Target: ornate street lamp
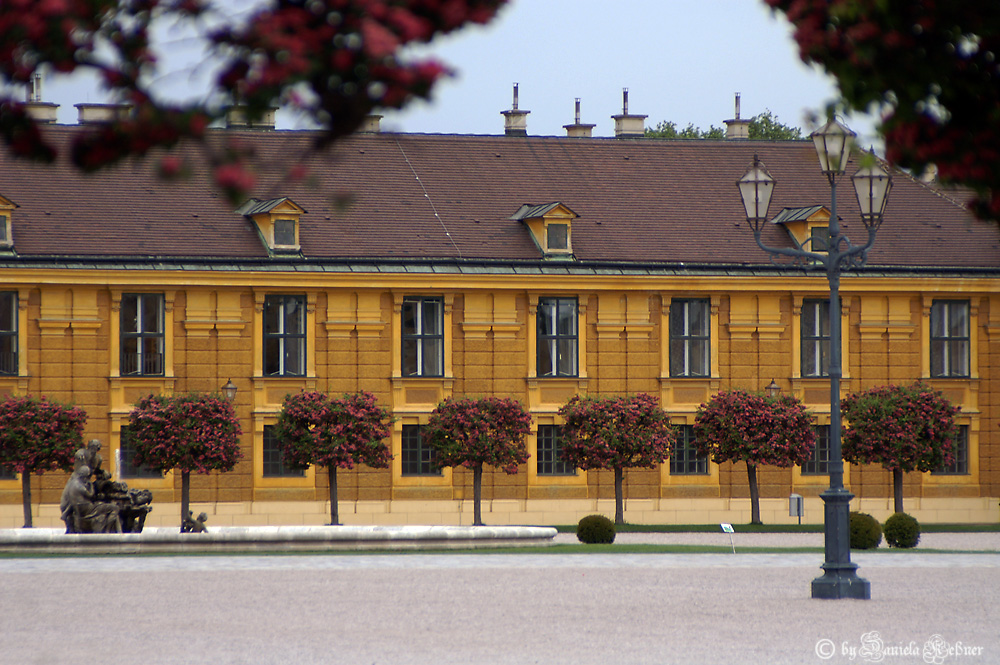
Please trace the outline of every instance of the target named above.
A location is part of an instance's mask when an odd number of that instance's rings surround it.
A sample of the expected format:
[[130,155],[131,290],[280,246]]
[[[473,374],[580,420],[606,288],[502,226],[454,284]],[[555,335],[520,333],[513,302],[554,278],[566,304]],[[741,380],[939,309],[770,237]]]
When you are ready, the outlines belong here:
[[774,256],[790,256],[805,269],[824,268],[830,287],[829,317],[830,329],[830,459],[829,464],[830,486],[821,496],[824,502],[825,559],[823,575],[812,582],[812,598],[870,598],[870,583],[856,574],[857,565],[850,561],[849,503],[853,496],[843,485],[843,464],[841,442],[840,383],[842,373],[841,342],[841,309],[839,293],[841,271],[864,266],[882,220],[888,194],[891,188],[891,178],[872,155],[864,159],[866,163],[852,178],[859,201],[862,219],[869,236],[864,245],[854,245],[840,232],[836,203],[837,178],[845,172],[854,133],[836,120],[832,120],[811,135],[818,154],[821,170],[829,179],[831,190],[831,199],[828,243],[822,252],[770,247],[762,243],[761,234],[775,182],[755,154],[753,165],[737,183],[756,242],[760,248]]
[[773,379],[770,383],[765,389],[767,396],[773,399],[779,396],[781,392],[781,388]]
[[226,384],[220,388],[226,400],[232,403],[235,399],[238,389],[238,388],[229,378]]

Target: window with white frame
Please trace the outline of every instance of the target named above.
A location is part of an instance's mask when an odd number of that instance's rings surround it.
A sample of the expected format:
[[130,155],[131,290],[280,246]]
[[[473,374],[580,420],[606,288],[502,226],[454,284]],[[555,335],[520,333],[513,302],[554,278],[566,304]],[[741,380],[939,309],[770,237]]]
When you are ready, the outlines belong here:
[[970,373],[970,314],[968,301],[950,300],[935,300],[932,304],[930,315],[930,375],[935,378],[958,377],[968,377]]
[[125,376],[156,376],[164,374],[164,294],[145,293],[143,294],[123,294],[121,299],[120,338],[120,375]]
[[932,475],[969,475],[969,427],[961,424],[958,428],[958,433],[954,442],[952,452],[953,456],[953,460],[951,464],[944,465],[932,471]]
[[17,375],[19,370],[18,349],[18,294],[14,291],[2,291],[0,295],[0,375]]
[[573,377],[578,375],[578,303],[576,298],[539,298],[537,310],[537,377]]
[[265,376],[304,376],[306,372],[306,297],[299,295],[269,295],[265,297],[263,312],[263,371]]
[[682,425],[677,427],[677,437],[669,461],[669,470],[671,475],[705,475],[709,474],[708,455],[699,455],[695,445],[694,427],[690,425]]
[[709,299],[675,299],[670,302],[669,323],[670,377],[710,377],[710,345],[711,341],[710,326],[711,307]]
[[424,297],[408,296],[403,299],[401,310],[402,329],[401,342],[401,361],[402,375],[412,377],[439,377],[444,375],[444,305],[442,297]]
[[830,357],[830,333],[829,300],[803,300],[800,320],[801,336],[801,376],[806,377],[829,377]]

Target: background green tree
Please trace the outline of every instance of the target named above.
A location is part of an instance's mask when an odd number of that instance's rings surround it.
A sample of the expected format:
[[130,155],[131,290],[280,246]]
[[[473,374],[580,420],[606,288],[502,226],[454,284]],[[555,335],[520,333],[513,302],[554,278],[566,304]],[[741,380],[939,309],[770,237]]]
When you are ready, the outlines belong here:
[[582,469],[613,469],[615,479],[615,524],[624,524],[623,473],[624,468],[654,468],[670,456],[675,434],[664,411],[660,407],[655,397],[644,393],[630,396],[574,396],[558,412],[566,421],[562,427],[563,459]]
[[447,399],[438,404],[422,431],[424,439],[434,450],[434,463],[439,467],[465,466],[473,470],[474,525],[483,526],[481,511],[481,490],[483,466],[488,465],[512,475],[518,473],[518,466],[529,459],[524,439],[530,431],[531,417],[519,402],[508,398],[485,397],[476,399]]
[[[781,123],[769,109],[751,118],[748,130],[750,140],[791,140],[803,138],[801,129]],[[725,138],[727,130],[711,125],[708,130],[703,130],[690,123],[683,129],[678,129],[676,123],[669,121],[661,121],[653,128],[645,128],[644,137],[649,138],[672,139],[707,139],[720,140]]]
[[88,415],[80,408],[67,406],[41,398],[9,395],[0,402],[0,465],[12,469],[21,475],[24,518],[24,528],[32,528],[30,477],[34,473],[42,473],[48,470],[69,470],[73,467],[75,451],[83,446],[83,430]]
[[390,435],[391,416],[388,411],[378,405],[376,397],[371,393],[363,391],[334,398],[320,392],[304,392],[286,395],[274,430],[285,460],[292,465],[303,467],[313,464],[328,468],[332,526],[340,524],[338,503],[337,468],[352,469],[358,463],[374,468],[387,468],[392,458],[390,450],[384,442]]
[[737,389],[717,393],[707,403],[700,406],[695,418],[694,433],[699,454],[711,456],[714,463],[745,461],[747,467],[751,504],[751,524],[760,524],[759,492],[757,480],[757,466],[770,465],[784,468],[807,462],[811,457],[816,441],[812,417],[798,399],[789,395],[773,397]]
[[176,396],[150,395],[139,400],[129,415],[129,438],[134,450],[133,462],[137,465],[144,465],[163,473],[175,469],[181,471],[182,487],[180,522],[182,526],[189,513],[191,472],[206,474],[212,471],[231,471],[242,457],[239,441],[241,431],[239,423],[231,403],[219,394],[191,393]]
[[928,472],[953,462],[954,443],[958,430],[953,419],[960,409],[952,405],[942,393],[920,383],[907,386],[881,386],[847,396],[841,403],[842,416],[849,422],[843,433],[843,456],[848,462],[865,464],[878,463],[892,472],[894,493],[894,512],[903,513],[903,473],[915,471]]

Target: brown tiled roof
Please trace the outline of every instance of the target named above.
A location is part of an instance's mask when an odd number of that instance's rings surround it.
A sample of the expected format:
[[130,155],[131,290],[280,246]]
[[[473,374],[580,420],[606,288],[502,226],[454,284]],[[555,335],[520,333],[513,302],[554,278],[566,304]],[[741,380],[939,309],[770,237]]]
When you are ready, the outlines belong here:
[[[286,196],[309,212],[301,216],[300,240],[304,260],[409,259],[543,261],[524,224],[511,218],[523,204],[561,203],[580,215],[572,223],[574,257],[580,262],[759,265],[770,261],[752,240],[735,183],[758,155],[777,182],[770,210],[772,218],[783,209],[829,204],[830,192],[810,142],[680,141],[633,139],[382,134],[358,134],[321,153],[310,150],[316,135],[309,132],[216,130],[211,141],[235,139],[253,147],[257,155],[259,188],[251,194],[262,201]],[[199,147],[190,147],[191,177],[178,183],[158,179],[152,161],[125,165],[92,175],[80,175],[64,164],[42,166],[13,161],[6,153],[0,155],[0,193],[20,205],[14,216],[13,235],[18,256],[128,257],[266,259],[267,254],[250,222],[210,186]],[[976,221],[962,206],[903,174],[897,174],[878,241],[870,254],[869,266],[1000,268],[1000,234],[996,226]],[[846,177],[839,188],[838,212],[847,233],[862,241],[864,235],[853,190]],[[285,177],[290,163],[305,163],[313,177],[294,183]],[[785,230],[769,224],[765,231],[766,242],[790,246]],[[67,125],[46,130],[64,144],[79,128]]]

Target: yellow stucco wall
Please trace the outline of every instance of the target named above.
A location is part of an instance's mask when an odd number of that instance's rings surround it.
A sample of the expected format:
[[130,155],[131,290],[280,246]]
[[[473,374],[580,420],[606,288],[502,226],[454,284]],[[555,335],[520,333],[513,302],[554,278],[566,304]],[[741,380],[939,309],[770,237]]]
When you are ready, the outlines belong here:
[[[759,391],[772,380],[804,401],[822,424],[829,416],[828,381],[800,377],[799,322],[803,298],[827,296],[826,279],[793,271],[781,276],[511,275],[416,273],[251,273],[235,271],[68,270],[9,271],[1,275],[6,289],[19,291],[21,376],[0,378],[0,392],[41,395],[82,406],[89,414],[85,438],[101,438],[110,461],[133,402],[148,392],[215,391],[230,378],[239,388],[235,405],[242,424],[244,458],[231,473],[192,476],[192,502],[207,509],[215,523],[296,523],[321,518],[328,495],[326,470],[309,471],[304,478],[263,479],[260,460],[264,426],[273,422],[284,394],[304,389],[338,393],[363,389],[373,392],[396,416],[391,443],[397,459],[389,470],[341,471],[337,479],[344,522],[396,523],[400,520],[449,523],[465,519],[472,473],[460,468],[437,477],[402,477],[398,460],[402,425],[422,423],[442,397],[498,395],[518,398],[541,424],[558,424],[556,411],[571,395],[647,392],[657,395],[675,423],[690,424],[699,405],[719,390],[738,387]],[[970,474],[961,476],[908,475],[904,486],[907,508],[936,522],[999,520],[1000,465],[1000,295],[996,280],[975,278],[849,277],[843,280],[844,394],[888,382],[909,382],[929,376],[929,311],[934,298],[969,300],[971,316],[971,378],[927,381],[963,408],[960,420],[970,431]],[[705,476],[671,476],[667,468],[627,471],[628,519],[639,522],[740,521],[748,489],[744,465],[722,464]],[[612,473],[593,471],[570,477],[538,476],[531,459],[516,476],[486,472],[483,484],[487,521],[560,523],[599,509],[614,496]],[[122,293],[161,292],[166,299],[165,371],[162,377],[119,376],[119,315]],[[307,296],[307,377],[262,377],[262,310],[268,293]],[[445,310],[445,377],[402,378],[400,364],[400,310],[404,295],[442,296]],[[555,379],[535,377],[536,308],[539,297],[574,296],[579,302],[580,376]],[[711,378],[669,378],[667,328],[671,298],[711,299]],[[759,481],[766,521],[787,521],[787,495],[794,491],[807,497],[807,511],[818,511],[826,477],[805,477],[796,469],[762,468]],[[885,503],[892,491],[888,472],[878,467],[848,468],[845,480],[862,505]],[[180,498],[180,475],[158,480],[131,480],[129,485],[153,489],[158,515],[171,524],[177,511],[165,509]],[[52,473],[31,479],[37,512],[43,524],[57,503],[66,475]],[[20,519],[20,480],[0,480],[0,526]]]

